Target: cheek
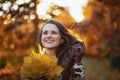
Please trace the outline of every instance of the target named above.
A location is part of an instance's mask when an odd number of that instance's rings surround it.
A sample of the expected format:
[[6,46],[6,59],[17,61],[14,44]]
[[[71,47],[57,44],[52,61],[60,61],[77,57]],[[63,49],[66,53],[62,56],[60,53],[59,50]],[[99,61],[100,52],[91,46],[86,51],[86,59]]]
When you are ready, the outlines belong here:
[[45,40],[45,36],[41,36],[41,42]]
[[56,40],[57,43],[60,44],[62,40],[61,37],[57,37]]

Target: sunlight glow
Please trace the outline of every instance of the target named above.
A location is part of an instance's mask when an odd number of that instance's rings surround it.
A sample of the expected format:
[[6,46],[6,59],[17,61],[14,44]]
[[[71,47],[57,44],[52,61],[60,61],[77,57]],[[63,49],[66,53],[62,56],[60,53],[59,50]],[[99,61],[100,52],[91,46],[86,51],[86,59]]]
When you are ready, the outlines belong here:
[[17,0],[16,3],[18,5],[25,4],[23,3],[28,3],[32,0]]
[[54,10],[52,13],[57,16],[61,13],[60,10]]
[[83,41],[80,36],[81,35],[76,32],[72,30],[68,29],[69,33],[74,36],[77,40],[82,41]]
[[3,16],[4,12],[2,11],[0,11],[0,16]]
[[51,4],[52,3],[47,0],[45,0],[41,2],[37,7],[37,14],[38,14],[40,19],[44,18],[49,15],[47,13],[47,12],[49,9]]
[[11,2],[7,1],[2,5],[2,10],[7,11],[5,12],[9,12],[9,9],[11,5]]
[[14,11],[18,10],[19,6],[18,8],[18,5],[14,4],[11,9],[12,10],[16,10]]
[[37,9],[37,14],[40,16],[46,17],[44,16],[48,15],[47,12],[50,8],[51,4],[57,5],[61,7],[67,8],[70,14],[75,20],[77,22],[83,21],[84,19],[83,8],[87,5],[88,1],[89,0],[42,0],[40,4],[38,4]]
[[31,21],[32,20],[35,19],[36,16],[33,14],[31,15],[30,16]]

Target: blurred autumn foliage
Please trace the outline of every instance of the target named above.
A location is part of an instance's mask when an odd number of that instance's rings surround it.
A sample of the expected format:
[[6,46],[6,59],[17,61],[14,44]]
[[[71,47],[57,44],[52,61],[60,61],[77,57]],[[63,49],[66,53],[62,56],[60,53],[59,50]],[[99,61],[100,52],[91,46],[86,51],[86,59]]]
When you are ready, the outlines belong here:
[[[83,33],[83,37],[86,36],[87,36],[87,44],[89,47],[88,49],[89,53],[97,55],[96,54],[100,55],[99,54],[103,56],[109,55],[114,56],[119,56],[120,54],[119,55],[120,49],[119,51],[120,45],[119,47],[120,43],[119,41],[120,39],[119,35],[120,31],[120,19],[119,21],[120,15],[120,6],[115,5],[113,6],[112,4],[112,6],[105,4],[95,1],[90,3],[89,3],[87,8],[85,10],[85,15],[88,16],[86,21],[85,19],[85,21],[78,24],[76,25],[78,26],[81,33],[82,35]],[[108,4],[112,3],[114,2],[111,2]],[[90,15],[92,16],[89,16]],[[93,50],[94,49],[96,50]]]
[[[79,23],[75,22],[75,21],[70,15],[67,10],[62,7],[58,6],[54,6],[53,9],[58,9],[62,12],[61,14],[57,16],[53,14],[51,13],[53,12],[48,13],[52,16],[52,19],[55,19],[61,21],[67,27],[78,33],[80,35],[79,37],[85,41],[87,50],[86,52],[86,56],[94,56],[99,58],[100,59],[105,59],[110,60],[110,66],[119,68],[120,66],[120,36],[119,38],[120,32],[120,0],[110,1],[112,0],[90,0],[89,4],[84,9],[85,20]],[[0,16],[0,45],[1,43],[0,50],[0,80],[21,80],[17,78],[19,77],[20,79],[20,68],[22,64],[23,60],[23,57],[26,56],[31,53],[32,48],[33,49],[36,42],[36,38],[40,27],[46,20],[42,19],[39,19],[37,14],[36,13],[36,7],[39,2],[38,0],[31,0],[31,2],[19,5],[19,9],[17,10],[13,10],[11,9],[14,4],[16,0],[11,0],[11,3],[13,3],[10,8],[9,12],[5,11],[3,16]],[[6,2],[6,0],[0,0],[0,5]],[[35,18],[30,18],[31,15],[34,15]],[[2,7],[0,7],[0,11],[2,11]],[[87,73],[90,74],[92,73]],[[91,80],[93,79],[88,79]]]

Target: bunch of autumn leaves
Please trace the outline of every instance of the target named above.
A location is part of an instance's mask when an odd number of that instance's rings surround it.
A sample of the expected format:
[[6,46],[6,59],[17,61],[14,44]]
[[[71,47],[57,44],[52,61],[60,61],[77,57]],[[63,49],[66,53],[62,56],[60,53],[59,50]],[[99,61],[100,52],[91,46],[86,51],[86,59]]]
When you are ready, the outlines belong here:
[[26,57],[24,57],[24,60],[23,65],[21,69],[21,74],[25,76],[26,77],[32,77],[30,78],[34,79],[39,76],[42,75],[46,76],[48,80],[53,80],[51,79],[55,78],[59,77],[61,73],[63,70],[64,69],[60,66],[57,66],[56,61],[57,63],[57,60],[55,56],[49,57],[47,55],[43,55],[36,53],[33,51],[32,51],[31,55],[30,55]]

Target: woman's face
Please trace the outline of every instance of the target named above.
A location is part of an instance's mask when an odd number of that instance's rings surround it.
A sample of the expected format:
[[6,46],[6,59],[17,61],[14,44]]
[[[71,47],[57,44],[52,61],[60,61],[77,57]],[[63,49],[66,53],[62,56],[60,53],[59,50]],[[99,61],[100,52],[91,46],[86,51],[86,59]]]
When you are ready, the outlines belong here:
[[60,32],[56,25],[54,24],[49,23],[47,24],[43,27],[42,32],[41,41],[44,48],[57,48],[63,40],[61,37]]

